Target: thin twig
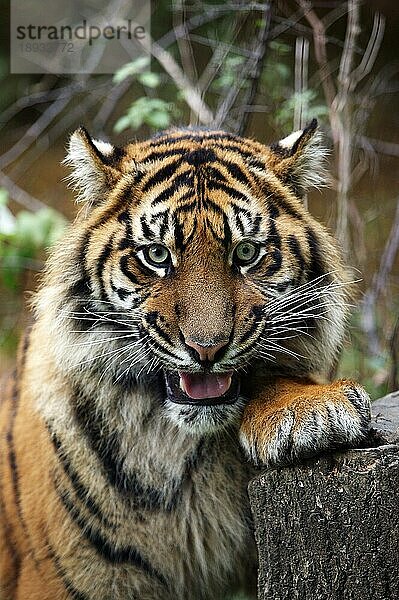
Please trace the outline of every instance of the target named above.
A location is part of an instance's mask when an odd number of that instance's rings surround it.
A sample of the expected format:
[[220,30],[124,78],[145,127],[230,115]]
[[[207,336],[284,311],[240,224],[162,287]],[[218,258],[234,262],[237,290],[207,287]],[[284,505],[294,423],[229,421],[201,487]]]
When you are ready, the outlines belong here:
[[[186,11],[185,0],[174,0],[173,5],[173,27],[174,31],[179,30],[179,33],[182,29],[184,31],[184,35],[176,36],[176,40],[179,51],[183,71],[190,81],[198,81],[198,75],[188,30],[186,26]],[[193,125],[197,124],[197,114],[193,115],[191,110],[190,120],[190,124]]]
[[[258,89],[263,66],[265,60],[271,14],[271,5],[269,2],[263,14],[262,23],[254,49],[255,56],[253,60],[253,67],[248,76],[248,91],[245,98],[243,100],[243,106],[247,105],[251,106],[254,103]],[[238,131],[239,135],[245,134],[250,112],[243,109],[241,121]]]
[[47,207],[43,202],[29,194],[21,188],[4,173],[0,172],[0,185],[6,189],[12,198],[16,202],[28,210],[34,212]]

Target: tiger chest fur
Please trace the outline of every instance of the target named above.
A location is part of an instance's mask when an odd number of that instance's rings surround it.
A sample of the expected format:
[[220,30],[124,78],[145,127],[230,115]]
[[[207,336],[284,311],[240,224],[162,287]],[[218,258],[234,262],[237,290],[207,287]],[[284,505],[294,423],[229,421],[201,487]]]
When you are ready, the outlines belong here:
[[133,142],[120,149],[91,139],[84,129],[71,136],[67,161],[72,167],[71,178],[83,207],[63,239],[51,254],[34,304],[35,320],[21,347],[17,373],[1,407],[0,600],[100,599],[175,600],[215,600],[241,590],[254,595],[255,552],[246,489],[255,465],[282,464],[341,443],[353,444],[364,436],[369,418],[368,397],[360,386],[348,380],[322,386],[314,377],[330,370],[342,341],[347,310],[347,274],[330,234],[306,211],[300,198],[308,186],[322,183],[322,155],[315,122],[271,147],[218,131],[171,130],[144,142]]

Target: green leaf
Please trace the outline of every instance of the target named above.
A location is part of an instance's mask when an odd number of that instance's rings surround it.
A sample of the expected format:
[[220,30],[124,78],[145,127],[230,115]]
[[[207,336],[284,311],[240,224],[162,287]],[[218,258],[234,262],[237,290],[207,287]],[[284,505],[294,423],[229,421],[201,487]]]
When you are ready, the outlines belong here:
[[3,205],[7,205],[9,197],[8,191],[4,188],[0,188],[0,205],[5,206]]
[[159,74],[148,71],[147,71],[138,75],[138,81],[143,85],[150,88],[156,88],[160,83],[160,79]]
[[150,63],[150,58],[146,56],[141,56],[133,61],[126,64],[116,71],[113,78],[114,83],[120,83],[130,76],[136,75],[145,69]]
[[146,119],[147,124],[157,129],[163,129],[169,126],[170,122],[170,115],[165,111],[156,110],[149,113]]
[[124,115],[117,120],[113,128],[116,133],[119,133],[130,127],[130,119],[128,115]]

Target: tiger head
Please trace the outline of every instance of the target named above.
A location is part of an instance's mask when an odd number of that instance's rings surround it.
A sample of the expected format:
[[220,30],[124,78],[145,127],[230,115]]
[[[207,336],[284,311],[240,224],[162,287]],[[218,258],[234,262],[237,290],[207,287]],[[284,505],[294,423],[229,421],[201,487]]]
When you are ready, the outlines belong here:
[[121,149],[92,139],[84,129],[77,130],[70,139],[67,162],[72,168],[71,181],[84,205],[70,231],[52,259],[50,271],[57,276],[62,292],[58,294],[58,305],[66,310],[55,318],[58,330],[82,343],[63,360],[98,374],[99,385],[107,379],[121,384],[156,381],[165,412],[174,422],[193,431],[214,430],[238,418],[251,379],[260,372],[299,375],[330,368],[342,339],[345,314],[345,272],[334,243],[327,231],[308,214],[302,199],[309,185],[321,185],[325,176],[317,122],[269,147],[222,131],[179,129],[166,131],[145,142],[131,142]]

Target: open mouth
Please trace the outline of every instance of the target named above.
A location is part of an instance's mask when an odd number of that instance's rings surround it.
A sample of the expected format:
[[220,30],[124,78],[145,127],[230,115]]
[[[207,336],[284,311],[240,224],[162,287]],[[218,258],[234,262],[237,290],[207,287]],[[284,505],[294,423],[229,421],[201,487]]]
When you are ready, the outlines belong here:
[[165,376],[167,396],[168,400],[178,404],[186,404],[204,406],[213,406],[225,404],[233,404],[238,398],[240,386],[238,377],[233,372],[219,373],[211,373],[165,372]]

